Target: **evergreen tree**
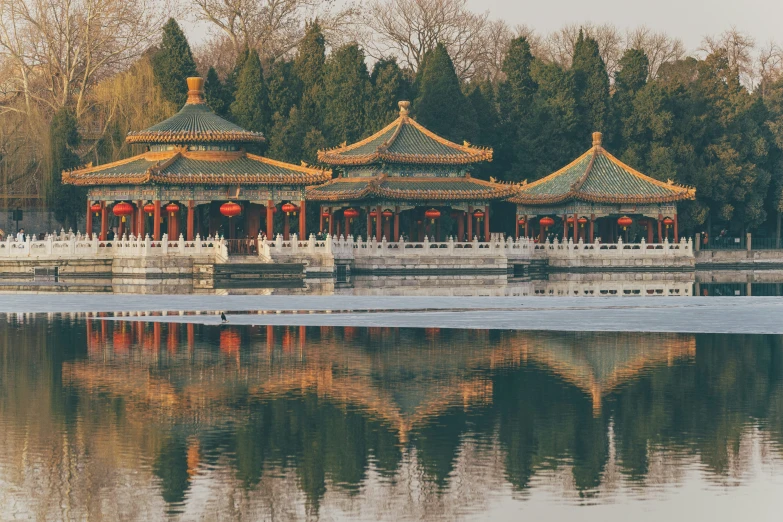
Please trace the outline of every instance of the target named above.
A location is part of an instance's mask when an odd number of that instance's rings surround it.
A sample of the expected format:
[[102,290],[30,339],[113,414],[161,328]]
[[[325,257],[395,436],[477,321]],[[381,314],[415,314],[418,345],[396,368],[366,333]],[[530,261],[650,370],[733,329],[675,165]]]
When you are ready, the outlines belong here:
[[365,114],[371,89],[369,75],[365,61],[365,56],[357,44],[351,44],[334,51],[327,62],[324,92],[325,96],[323,118],[324,133],[329,143],[336,144],[346,141],[351,142],[357,141],[365,135],[366,131],[365,125],[367,119]]
[[424,65],[419,72],[418,85],[418,95],[414,104],[414,110],[417,121],[439,135],[456,142],[471,141],[475,139],[478,131],[475,114],[472,107],[463,92],[452,61],[446,49],[442,44],[438,44],[424,61]]
[[299,106],[304,118],[314,126],[319,127],[322,120],[322,105],[324,101],[324,81],[326,57],[325,50],[325,39],[319,23],[315,21],[307,25],[305,34],[298,47],[298,51],[294,61],[294,71],[301,84],[301,102]]
[[245,129],[258,132],[267,130],[269,120],[267,95],[264,83],[263,73],[258,53],[253,49],[247,56],[238,75],[234,100],[230,107],[231,114],[233,121]]
[[399,66],[394,58],[378,60],[374,66],[370,78],[372,89],[367,111],[368,119],[368,128],[373,131],[384,127],[397,118],[399,113],[398,102],[402,100],[411,100],[412,88],[409,80]]
[[188,42],[183,32],[175,20],[171,17],[163,28],[163,35],[160,49],[153,55],[152,62],[156,81],[161,87],[164,98],[178,107],[183,106],[187,98],[187,84],[186,79],[197,75],[196,65]]
[[221,82],[214,67],[210,67],[208,71],[204,86],[204,94],[207,105],[217,114],[224,117],[228,115],[229,108],[232,101],[225,87]]
[[605,64],[600,54],[597,41],[592,38],[584,36],[581,30],[574,48],[572,68],[576,90],[578,111],[581,127],[580,132],[584,134],[585,142],[589,137],[590,133],[596,131],[605,133],[609,138],[611,131],[608,126],[609,116],[609,79]]
[[641,169],[643,165],[639,163],[647,150],[651,139],[639,117],[641,112],[635,109],[635,105],[638,93],[646,84],[649,71],[649,61],[644,52],[636,49],[628,49],[619,62],[619,69],[615,76],[614,93],[611,100],[614,125],[616,132],[613,136],[612,148],[622,154],[626,154],[631,163]]
[[83,190],[71,185],[62,185],[62,171],[76,168],[81,164],[80,159],[75,150],[81,141],[77,126],[77,121],[72,111],[67,108],[62,108],[55,113],[50,126],[49,136],[51,160],[50,183],[48,194],[48,204],[55,214],[55,219],[65,227],[76,230],[78,217],[83,213],[86,197]]
[[[491,82],[485,81],[474,85],[467,97],[476,116],[476,122],[478,129],[475,139],[476,144],[484,146],[494,147],[498,144],[499,117],[494,103],[494,90]],[[501,171],[496,162],[478,164],[474,167],[476,176],[487,180],[490,176],[500,179],[505,179],[505,172]]]
[[267,80],[269,105],[270,114],[287,115],[294,105],[298,104],[301,98],[301,85],[294,72],[294,65],[292,61],[280,59],[273,63],[270,68]]

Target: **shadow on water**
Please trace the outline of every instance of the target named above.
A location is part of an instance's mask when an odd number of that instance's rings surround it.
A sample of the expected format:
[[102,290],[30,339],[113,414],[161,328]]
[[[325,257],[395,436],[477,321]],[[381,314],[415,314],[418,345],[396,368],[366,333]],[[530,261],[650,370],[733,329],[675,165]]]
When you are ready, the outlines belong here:
[[20,517],[30,512],[48,519],[106,517],[118,512],[130,519],[155,519],[167,514],[209,518],[217,512],[229,518],[315,518],[337,512],[349,517],[449,519],[485,509],[492,491],[525,501],[540,490],[557,490],[561,503],[622,503],[616,491],[683,484],[695,466],[708,483],[740,485],[761,472],[753,461],[761,453],[764,463],[783,461],[783,340],[776,336],[516,332],[375,328],[224,326],[118,322],[58,317],[11,320],[0,325],[0,501],[11,499]]

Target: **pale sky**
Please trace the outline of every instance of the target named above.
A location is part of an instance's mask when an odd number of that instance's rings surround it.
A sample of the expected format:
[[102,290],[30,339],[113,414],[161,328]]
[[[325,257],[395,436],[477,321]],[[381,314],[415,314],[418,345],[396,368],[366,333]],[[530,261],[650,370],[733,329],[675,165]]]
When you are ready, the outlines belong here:
[[508,0],[468,0],[468,4],[475,10],[481,12],[489,10],[491,18],[503,19],[510,25],[525,24],[535,29],[542,35],[568,24],[591,21],[595,24],[611,23],[621,29],[632,28],[643,25],[681,39],[689,52],[696,50],[705,35],[715,35],[733,26],[742,31],[751,35],[759,47],[772,40],[783,44],[783,0],[647,0],[643,2],[636,0],[544,0],[530,1]]

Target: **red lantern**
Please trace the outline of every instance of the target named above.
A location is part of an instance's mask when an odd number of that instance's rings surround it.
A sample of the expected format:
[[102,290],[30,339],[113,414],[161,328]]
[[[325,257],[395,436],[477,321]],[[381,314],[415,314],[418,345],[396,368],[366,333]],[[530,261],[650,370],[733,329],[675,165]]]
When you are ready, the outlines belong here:
[[355,218],[359,216],[359,212],[356,210],[352,208],[348,208],[343,213],[345,218],[350,220]]
[[391,210],[387,209],[383,211],[382,214],[384,218],[390,218],[393,216],[393,212]]
[[143,210],[144,212],[148,213],[148,215],[152,216],[155,210],[155,205],[152,203],[146,203],[148,204],[144,205]]
[[550,226],[554,225],[554,219],[550,217],[544,217],[539,220],[540,227],[541,226],[547,228]]
[[484,218],[484,212],[480,210],[476,210],[473,215],[476,219],[480,220]]
[[296,213],[298,211],[298,207],[295,205],[289,202],[282,205],[281,209],[288,215],[292,213]]
[[122,222],[126,222],[126,216],[133,214],[133,207],[129,203],[125,202],[120,202],[115,204],[113,208],[113,213],[117,216],[122,218]]
[[178,205],[172,202],[168,204],[165,208],[166,212],[168,212],[171,217],[175,217],[174,216],[175,213],[179,212],[180,209]]
[[663,224],[664,224],[666,228],[668,228],[672,226],[674,222],[671,218],[667,217],[665,219],[664,217]]
[[322,217],[326,219],[328,219],[332,216],[331,215],[328,211],[323,211],[322,213]]
[[439,218],[441,215],[440,211],[436,209],[430,209],[425,212],[425,218],[429,219],[433,222],[435,221],[434,220]]
[[520,217],[518,220],[518,224],[522,226],[524,226],[526,222],[525,218],[524,217]]
[[91,205],[90,210],[94,213],[96,217],[98,216],[102,209],[102,207],[100,203],[95,203]]
[[626,216],[624,216],[618,219],[618,225],[620,226],[625,230],[633,223],[632,219]]
[[223,204],[219,209],[221,214],[229,218],[235,217],[241,213],[241,206],[238,204],[230,201]]
[[377,212],[376,210],[372,210],[369,214],[372,219],[375,219],[377,216]]
[[574,217],[568,217],[567,220],[567,222],[569,225],[570,226],[574,224]]
[[588,221],[586,218],[582,217],[581,216],[578,220],[578,222],[581,228],[584,228],[584,226]]

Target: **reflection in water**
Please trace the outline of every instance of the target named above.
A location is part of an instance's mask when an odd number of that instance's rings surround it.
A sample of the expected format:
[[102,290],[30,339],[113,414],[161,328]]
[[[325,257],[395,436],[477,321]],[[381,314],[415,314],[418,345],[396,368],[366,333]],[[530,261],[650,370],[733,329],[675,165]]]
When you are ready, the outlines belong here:
[[216,327],[55,317],[11,320],[0,329],[0,503],[13,517],[51,519],[114,518],[119,511],[129,519],[155,520],[173,514],[189,518],[270,518],[443,519],[521,509],[544,491],[555,492],[548,502],[560,505],[627,504],[629,491],[639,499],[660,494],[662,488],[692,483],[695,468],[707,483],[734,489],[746,487],[761,475],[778,484],[782,481],[768,465],[783,462],[783,343],[779,337],[652,334],[587,334],[332,327]]

